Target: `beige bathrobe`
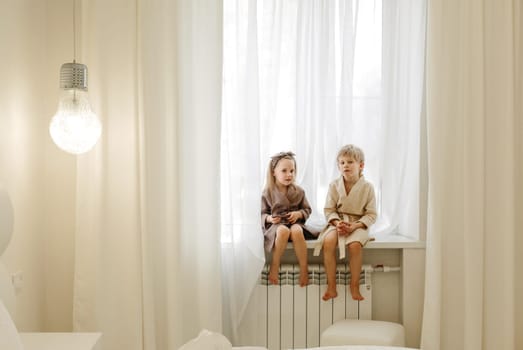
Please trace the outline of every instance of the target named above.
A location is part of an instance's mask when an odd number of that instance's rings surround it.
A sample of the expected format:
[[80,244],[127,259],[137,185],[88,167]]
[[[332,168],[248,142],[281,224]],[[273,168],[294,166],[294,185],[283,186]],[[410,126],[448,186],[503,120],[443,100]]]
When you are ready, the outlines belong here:
[[305,227],[305,222],[311,213],[311,208],[302,188],[296,185],[290,185],[286,194],[280,192],[276,189],[270,190],[265,189],[262,194],[261,203],[261,219],[262,229],[264,236],[264,246],[266,251],[270,252],[274,244],[277,227],[286,223],[272,224],[267,222],[267,216],[272,215],[280,215],[288,213],[292,211],[301,211],[303,218],[297,221],[296,223],[301,225],[304,231],[307,231],[312,234],[315,234],[306,228]]
[[[345,246],[351,242],[358,241],[364,246],[369,240],[368,229],[376,220],[377,215],[376,208],[376,202],[373,185],[366,181],[363,176],[354,184],[348,195],[345,190],[343,176],[330,183],[324,210],[327,223],[334,219],[342,220],[348,222],[362,222],[366,227],[366,229],[357,229],[347,236],[338,236],[339,258],[345,258]],[[314,255],[318,256],[323,244],[323,240],[327,233],[336,228],[333,225],[327,224],[320,234],[314,248]]]

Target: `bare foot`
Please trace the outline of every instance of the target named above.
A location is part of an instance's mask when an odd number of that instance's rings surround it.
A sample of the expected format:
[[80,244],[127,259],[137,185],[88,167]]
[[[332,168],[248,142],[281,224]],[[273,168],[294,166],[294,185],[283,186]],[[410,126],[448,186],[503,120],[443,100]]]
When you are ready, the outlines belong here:
[[309,284],[308,271],[307,269],[302,269],[304,270],[300,270],[299,284],[301,288],[302,287],[306,286]]
[[352,297],[353,300],[357,300],[359,301],[364,300],[364,298],[360,293],[359,289],[359,285],[355,286],[352,286],[351,284],[350,289]]
[[323,296],[322,299],[325,301],[338,297],[336,296],[338,295],[336,290],[332,291],[327,290]]
[[277,268],[271,268],[268,275],[268,279],[269,283],[273,285],[277,285],[278,283],[278,276],[279,272]]

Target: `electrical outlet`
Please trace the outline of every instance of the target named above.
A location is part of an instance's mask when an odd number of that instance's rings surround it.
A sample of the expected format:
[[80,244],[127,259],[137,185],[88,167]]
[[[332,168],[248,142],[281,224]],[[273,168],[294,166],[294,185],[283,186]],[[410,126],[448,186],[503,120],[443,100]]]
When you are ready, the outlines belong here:
[[17,271],[11,275],[12,284],[14,288],[17,293],[21,291],[23,287],[24,278],[23,273],[22,271]]

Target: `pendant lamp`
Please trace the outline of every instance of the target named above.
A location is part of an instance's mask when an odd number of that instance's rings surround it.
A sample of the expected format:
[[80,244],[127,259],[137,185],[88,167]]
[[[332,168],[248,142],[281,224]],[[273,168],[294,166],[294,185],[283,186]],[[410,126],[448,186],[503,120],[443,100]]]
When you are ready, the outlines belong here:
[[76,0],[73,0],[73,44],[74,58],[72,63],[65,63],[61,66],[60,73],[60,84],[61,94],[57,111],[52,118],[49,128],[50,135],[56,145],[61,149],[69,153],[77,155],[87,152],[93,148],[101,136],[102,128],[100,121],[96,115],[92,110],[87,95],[87,66],[76,62],[76,25],[75,21],[76,13],[75,4]]

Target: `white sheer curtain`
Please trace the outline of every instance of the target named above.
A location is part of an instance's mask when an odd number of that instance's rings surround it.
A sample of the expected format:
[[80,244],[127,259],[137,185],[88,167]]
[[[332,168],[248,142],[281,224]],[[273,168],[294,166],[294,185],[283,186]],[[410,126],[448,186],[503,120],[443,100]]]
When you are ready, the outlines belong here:
[[76,331],[102,331],[104,350],[136,349],[153,350],[176,349],[204,328],[221,331],[219,196],[219,131],[221,103],[221,38],[222,8],[220,2],[151,0],[130,2],[126,0],[82,1],[82,45],[81,60],[88,65],[90,72],[90,95],[92,104],[103,121],[103,139],[93,152],[78,158],[76,258],[74,285],[74,327]]
[[522,19],[523,9],[521,1],[494,1],[444,0],[431,3],[428,13],[427,92],[429,198],[425,300],[422,348],[429,350],[523,349],[521,292],[522,290],[521,257],[522,242],[521,238],[522,180],[522,104]]
[[304,187],[314,209],[309,223],[323,225],[323,207],[329,182],[338,176],[335,159],[338,150],[343,144],[354,143],[362,147],[366,154],[365,176],[373,182],[379,193],[380,219],[373,229],[376,234],[400,233],[418,238],[419,136],[424,67],[425,1],[414,0],[394,1],[309,1],[285,0],[242,1],[224,0],[224,78],[222,128],[222,230],[224,294],[230,319],[227,328],[235,341],[256,338],[256,318],[246,311],[245,316],[254,326],[242,329],[241,334],[235,333],[244,313],[249,295],[259,275],[264,260],[260,219],[260,196],[270,155],[280,151],[291,150],[297,154],[297,182]]
[[263,178],[259,168],[260,158],[259,146],[260,142],[259,89],[257,37],[257,15],[256,0],[235,2],[236,7],[231,6],[232,2],[224,4],[224,67],[223,115],[229,116],[222,120],[221,166],[222,272],[224,303],[224,333],[235,343],[241,343],[243,339],[252,339],[246,332],[238,333],[239,324],[248,302],[252,288],[257,280],[264,263],[263,238],[260,232],[259,214],[260,210],[259,195],[259,185]]
[[379,128],[380,132],[373,135],[376,139],[370,141],[382,146],[378,152],[378,174],[381,199],[380,223],[390,231],[415,239],[419,239],[420,177],[420,124],[422,107],[425,60],[426,1],[414,0],[383,0],[383,46],[382,63],[383,67],[382,86],[382,112]]

